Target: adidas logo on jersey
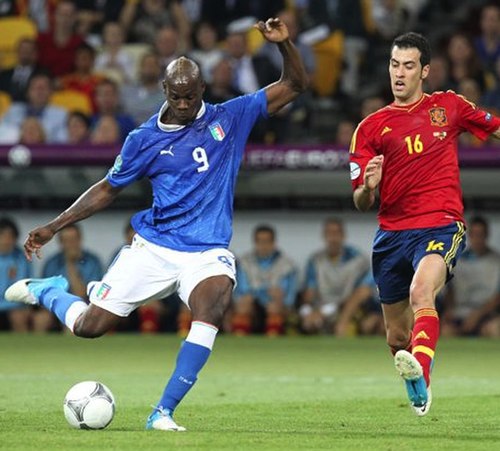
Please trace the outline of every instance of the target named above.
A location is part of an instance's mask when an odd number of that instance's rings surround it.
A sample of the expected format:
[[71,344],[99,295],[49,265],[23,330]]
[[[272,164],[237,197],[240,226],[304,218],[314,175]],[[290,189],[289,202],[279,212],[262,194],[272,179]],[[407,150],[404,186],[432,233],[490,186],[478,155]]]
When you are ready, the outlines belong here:
[[389,127],[385,126],[381,133],[381,136],[385,135],[385,134],[390,132],[393,130]]

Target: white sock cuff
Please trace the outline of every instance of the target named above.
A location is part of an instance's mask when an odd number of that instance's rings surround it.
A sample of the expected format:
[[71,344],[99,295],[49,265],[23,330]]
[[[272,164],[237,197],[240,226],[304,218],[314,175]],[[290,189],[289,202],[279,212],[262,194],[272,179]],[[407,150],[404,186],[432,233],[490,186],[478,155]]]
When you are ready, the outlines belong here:
[[213,346],[218,330],[219,329],[210,324],[199,321],[193,321],[191,325],[190,331],[185,341],[199,345],[207,348],[212,350]]
[[68,309],[65,316],[65,324],[73,333],[74,329],[74,325],[79,316],[88,308],[88,304],[82,301],[77,301],[73,303]]

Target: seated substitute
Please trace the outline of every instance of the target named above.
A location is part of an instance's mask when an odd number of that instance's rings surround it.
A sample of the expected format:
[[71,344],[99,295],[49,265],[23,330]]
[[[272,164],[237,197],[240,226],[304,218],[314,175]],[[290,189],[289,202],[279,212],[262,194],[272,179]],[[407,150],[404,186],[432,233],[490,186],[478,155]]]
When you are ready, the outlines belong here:
[[492,337],[500,337],[500,318],[498,311],[500,304],[500,254],[488,245],[489,225],[483,217],[477,216],[470,220],[467,235],[469,244],[455,268],[455,276],[452,280],[444,298],[443,324],[442,325],[443,335],[478,335]]
[[6,315],[10,329],[15,332],[28,332],[30,329],[30,325],[32,309],[21,303],[15,303],[7,302],[4,298],[4,294],[9,285],[21,279],[31,276],[32,271],[31,266],[28,261],[24,258],[23,253],[17,244],[19,233],[16,223],[6,216],[0,219],[0,315]]
[[42,278],[60,275],[64,276],[69,282],[69,291],[73,294],[79,296],[85,296],[87,284],[92,281],[100,280],[103,275],[102,265],[99,257],[83,248],[83,238],[80,226],[73,224],[62,229],[59,234],[60,251],[48,259],[42,270]]
[[366,256],[353,247],[345,244],[345,236],[343,222],[337,218],[329,218],[324,222],[323,233],[325,248],[311,256],[307,265],[305,287],[300,309],[301,327],[307,333],[333,333],[336,329],[336,323],[347,301],[364,277],[369,267],[369,262]]
[[261,225],[254,230],[254,250],[238,260],[237,283],[235,294],[233,325],[233,332],[238,335],[245,335],[260,328],[258,324],[260,319],[265,318],[265,333],[270,336],[283,334],[288,315],[294,306],[296,294],[297,278],[296,269],[292,261],[276,248],[276,232],[271,226]]

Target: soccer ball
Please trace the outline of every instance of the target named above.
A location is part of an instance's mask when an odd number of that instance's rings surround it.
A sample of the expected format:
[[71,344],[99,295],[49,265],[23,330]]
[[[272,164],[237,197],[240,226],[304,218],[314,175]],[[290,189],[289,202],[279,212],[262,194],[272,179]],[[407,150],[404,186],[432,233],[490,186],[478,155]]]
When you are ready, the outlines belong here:
[[102,429],[109,425],[114,416],[115,410],[115,403],[113,395],[109,389],[104,384],[94,381],[85,381],[77,384],[70,388],[65,397],[64,402],[64,410],[65,418],[72,427],[82,429]]

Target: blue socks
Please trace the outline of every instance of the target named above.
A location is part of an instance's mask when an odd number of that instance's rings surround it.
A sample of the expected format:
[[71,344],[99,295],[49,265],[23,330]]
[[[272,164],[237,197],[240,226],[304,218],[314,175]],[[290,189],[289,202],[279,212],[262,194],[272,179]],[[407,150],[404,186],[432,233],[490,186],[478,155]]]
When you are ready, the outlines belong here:
[[47,309],[56,315],[60,322],[65,325],[73,332],[74,325],[77,319],[88,307],[88,305],[81,298],[66,291],[60,287],[48,287],[42,291],[39,297],[39,303]]
[[194,321],[191,326],[190,332],[182,346],[179,352],[176,363],[176,367],[166,387],[158,405],[172,414],[180,402],[193,386],[197,379],[198,374],[209,358],[218,329],[209,324],[197,321]]

